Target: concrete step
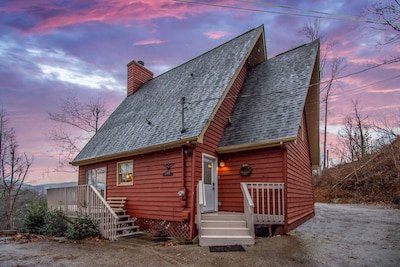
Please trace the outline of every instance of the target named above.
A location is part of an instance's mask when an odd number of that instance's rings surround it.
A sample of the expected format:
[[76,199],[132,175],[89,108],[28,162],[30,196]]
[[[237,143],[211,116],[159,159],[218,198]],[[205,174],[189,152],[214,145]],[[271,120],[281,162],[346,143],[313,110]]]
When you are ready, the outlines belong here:
[[213,236],[202,235],[202,236],[199,240],[199,245],[202,246],[217,246],[238,245],[253,245],[256,243],[255,242],[254,238],[249,235],[239,236],[225,236],[211,235]]
[[211,246],[234,245],[252,245],[255,243],[255,239],[251,236],[249,230],[246,225],[245,216],[243,213],[218,212],[214,213],[210,213],[202,214],[201,217],[199,243],[200,246]]
[[201,220],[218,220],[225,221],[244,221],[245,219],[245,217],[243,213],[233,213],[219,212],[217,213],[209,213],[201,214]]
[[202,220],[201,225],[203,227],[210,227],[227,228],[225,227],[231,228],[235,228],[246,227],[246,222],[243,220]]
[[245,236],[249,235],[249,229],[245,227],[235,228],[231,227],[227,228],[215,227],[202,227],[201,229],[201,233],[202,237],[205,236]]

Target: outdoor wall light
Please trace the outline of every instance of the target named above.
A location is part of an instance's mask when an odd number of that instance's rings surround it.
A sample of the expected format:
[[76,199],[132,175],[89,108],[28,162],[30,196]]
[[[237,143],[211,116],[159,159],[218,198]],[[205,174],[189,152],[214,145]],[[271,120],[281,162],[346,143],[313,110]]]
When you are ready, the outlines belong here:
[[184,148],[184,155],[187,157],[191,156],[192,152],[189,148],[185,147]]
[[222,160],[220,160],[219,165],[221,167],[225,167],[225,162]]

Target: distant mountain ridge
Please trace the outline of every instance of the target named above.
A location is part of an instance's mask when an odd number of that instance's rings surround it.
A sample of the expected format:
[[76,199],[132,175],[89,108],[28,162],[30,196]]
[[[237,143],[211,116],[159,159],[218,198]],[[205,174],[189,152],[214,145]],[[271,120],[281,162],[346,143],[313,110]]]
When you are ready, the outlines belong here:
[[46,189],[53,188],[58,188],[67,187],[76,186],[79,184],[76,182],[65,182],[61,183],[52,183],[46,184],[34,185],[27,183],[25,183],[23,184],[21,189],[27,189],[32,190],[38,193],[39,194],[46,194]]

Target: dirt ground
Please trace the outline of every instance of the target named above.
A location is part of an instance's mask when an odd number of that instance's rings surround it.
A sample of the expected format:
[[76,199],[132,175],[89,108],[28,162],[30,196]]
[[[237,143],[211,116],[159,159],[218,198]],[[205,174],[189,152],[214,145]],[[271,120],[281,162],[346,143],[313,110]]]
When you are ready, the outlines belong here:
[[154,242],[152,236],[147,234],[132,238],[122,239],[115,242],[106,241],[100,242],[93,240],[76,243],[56,238],[40,239],[30,242],[13,241],[9,238],[0,238],[0,266],[123,266],[267,266],[400,266],[400,210],[373,206],[329,204],[317,203],[315,217],[291,232],[290,236],[277,236],[269,238],[257,238],[255,246],[245,246],[245,252],[210,252],[208,247],[201,247],[194,245],[160,246],[159,242]]

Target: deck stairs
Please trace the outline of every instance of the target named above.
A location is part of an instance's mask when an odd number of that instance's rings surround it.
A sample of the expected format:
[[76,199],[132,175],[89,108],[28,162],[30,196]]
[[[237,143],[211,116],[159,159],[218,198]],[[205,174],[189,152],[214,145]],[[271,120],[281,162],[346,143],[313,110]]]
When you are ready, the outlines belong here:
[[135,219],[132,219],[130,215],[127,215],[125,209],[124,209],[126,201],[126,197],[110,197],[106,199],[108,204],[111,207],[118,217],[119,219],[117,223],[117,238],[135,235],[141,233],[140,231],[139,233],[139,226],[134,225]]
[[199,232],[199,246],[216,246],[239,245],[255,245],[255,237],[251,234],[249,229],[246,225],[245,215],[242,213],[218,212],[214,213],[205,213],[201,214],[201,220],[198,224]]

